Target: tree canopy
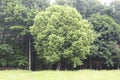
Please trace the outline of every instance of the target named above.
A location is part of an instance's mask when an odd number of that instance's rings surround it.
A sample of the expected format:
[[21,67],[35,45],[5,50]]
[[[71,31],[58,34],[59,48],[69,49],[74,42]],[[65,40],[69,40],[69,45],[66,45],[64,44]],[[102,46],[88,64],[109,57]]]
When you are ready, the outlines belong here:
[[105,62],[102,64],[106,64],[108,66],[113,66],[114,64],[114,60],[116,56],[116,55],[120,54],[119,50],[117,45],[119,45],[120,37],[120,27],[113,19],[106,15],[95,14],[89,19],[90,21],[93,25],[93,27],[97,34],[99,34],[97,39],[94,41],[94,49],[92,50],[92,54],[93,52],[96,59],[97,57],[96,61],[97,60],[100,62]]
[[91,26],[88,22],[87,20],[82,19],[81,15],[73,8],[66,6],[61,6],[55,5],[46,9],[46,10],[39,13],[38,13],[36,17],[35,16],[34,24],[30,29],[31,33],[34,37],[35,41],[35,47],[40,57],[48,61],[49,62],[54,63],[62,61],[62,59],[66,59],[67,62],[75,67],[82,64],[82,60],[86,58],[85,56],[89,53],[91,45],[94,39],[94,34],[92,29],[91,31]]

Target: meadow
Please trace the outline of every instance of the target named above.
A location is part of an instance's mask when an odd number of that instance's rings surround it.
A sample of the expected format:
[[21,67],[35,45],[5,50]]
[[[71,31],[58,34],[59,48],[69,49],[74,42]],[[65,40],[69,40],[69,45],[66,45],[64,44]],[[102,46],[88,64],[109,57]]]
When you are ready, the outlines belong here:
[[36,71],[32,72],[34,71],[17,70],[2,70],[4,71],[0,71],[0,80],[120,80],[120,70],[87,70],[71,71]]

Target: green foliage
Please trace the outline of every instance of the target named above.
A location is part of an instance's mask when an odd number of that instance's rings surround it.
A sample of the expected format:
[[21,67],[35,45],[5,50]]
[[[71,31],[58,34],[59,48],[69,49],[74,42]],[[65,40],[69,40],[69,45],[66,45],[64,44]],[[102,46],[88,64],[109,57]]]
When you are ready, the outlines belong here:
[[4,10],[5,16],[4,21],[6,24],[13,25],[22,25],[26,26],[26,25],[29,21],[29,17],[31,16],[28,16],[30,12],[31,11],[26,10],[28,9],[23,6],[19,4],[16,4],[12,2],[8,2],[10,3],[7,3],[7,5]]
[[55,0],[55,4],[60,5],[67,5],[65,4],[72,6],[74,5],[72,4],[76,1],[74,0]]
[[56,3],[60,5],[66,5],[66,4],[73,7],[77,9],[77,10],[82,16],[82,17],[87,19],[88,18],[92,15],[92,14],[101,13],[101,10],[102,12],[105,6],[103,4],[102,6],[102,2],[101,4],[98,0],[56,0]]
[[55,5],[46,9],[46,10],[39,13],[37,15],[35,18],[35,20],[34,24],[30,29],[31,33],[33,36],[35,40],[35,47],[37,51],[38,55],[39,53],[40,58],[43,58],[52,64],[53,64],[63,59],[67,59],[68,62],[66,64],[69,62],[75,65],[73,66],[75,67],[82,64],[81,60],[85,59],[85,56],[89,53],[91,45],[94,39],[94,35],[92,30],[91,29],[91,25],[86,21],[88,20],[83,20],[80,14],[73,8],[66,6],[61,6]]
[[22,0],[22,4],[28,8],[33,9],[37,9],[40,10],[38,9],[42,10],[46,9],[49,5],[50,7],[50,0]]
[[7,67],[5,66],[12,67],[18,67],[16,66],[20,67],[24,67],[28,65],[27,59],[23,53],[23,52],[19,50],[19,49],[12,46],[13,45],[5,44],[1,44],[0,47],[0,66]]
[[[120,1],[118,0],[113,1],[110,5],[110,6],[103,5],[97,0],[55,0],[54,4],[63,5],[61,6],[53,6],[49,7],[50,5],[50,0],[0,0],[0,66],[8,67],[9,66],[14,66],[19,67],[28,66],[28,56],[29,48],[31,47],[32,56],[32,60],[37,60],[32,62],[32,66],[34,66],[33,64],[37,64],[36,67],[40,67],[42,69],[51,68],[51,65],[54,69],[57,65],[59,67],[61,61],[61,66],[63,69],[67,68],[72,69],[77,67],[78,66],[83,64],[81,60],[87,59],[88,62],[85,62],[85,66],[88,66],[89,59],[91,59],[91,63],[95,61],[100,64],[102,64],[105,66],[114,66],[114,68],[119,68],[120,66],[120,11]],[[82,19],[82,17],[88,19],[92,24],[93,25],[89,24],[87,20]],[[31,35],[32,34],[34,38],[35,46],[36,50],[34,50],[34,45],[33,40]],[[62,6],[64,5],[68,5],[72,7],[76,8],[76,10],[71,8],[67,6]],[[95,37],[97,37],[96,38],[92,46],[91,45]],[[91,55],[87,57],[86,57],[89,53]],[[30,26],[32,26],[30,31],[29,28]],[[95,31],[95,34],[93,30],[92,29],[91,31],[92,27]],[[35,18],[34,22],[33,23],[34,16]],[[28,44],[31,43],[31,46]],[[36,52],[38,53],[36,56]]]
[[29,32],[28,27],[32,25],[33,24],[33,20],[34,16],[35,15],[37,11],[35,10],[30,9],[32,10],[30,10],[24,6],[22,4],[21,6],[21,1],[17,0],[2,0],[0,4],[0,8],[2,12],[0,12],[0,42],[0,58],[1,56],[0,62],[0,66],[10,67],[8,66],[19,67],[28,66],[28,59],[27,54],[28,48],[27,50],[28,46],[28,38]]
[[115,55],[116,55],[115,53],[119,54],[119,51],[118,51],[116,46],[115,45],[119,44],[120,36],[119,37],[120,31],[120,26],[116,23],[115,22],[113,19],[106,15],[101,15],[97,14],[93,15],[90,19],[91,24],[92,23],[94,27],[93,27],[96,32],[97,33],[99,34],[98,38],[94,41],[94,46],[91,52],[93,53],[93,56],[100,58],[98,59],[103,59],[98,61],[104,61],[107,66],[113,66],[114,64],[114,60],[113,60]]
[[120,5],[120,1],[118,0],[114,0],[111,4],[112,10],[113,8],[112,14],[113,12],[112,16],[115,20],[116,22],[120,24],[120,7],[119,9]]

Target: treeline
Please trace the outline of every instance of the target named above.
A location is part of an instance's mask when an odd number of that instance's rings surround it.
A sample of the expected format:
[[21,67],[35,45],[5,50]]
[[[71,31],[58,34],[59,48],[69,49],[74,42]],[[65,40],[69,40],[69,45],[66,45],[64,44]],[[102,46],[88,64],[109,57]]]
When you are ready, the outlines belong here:
[[[63,70],[67,69],[71,70],[76,69],[119,69],[120,65],[120,7],[120,1],[116,0],[112,2],[108,6],[104,4],[104,5],[97,0],[57,0],[53,3],[49,0],[0,0],[0,68],[15,68],[28,69],[28,67],[33,70],[54,69],[59,69]],[[60,6],[57,5],[62,5]]]

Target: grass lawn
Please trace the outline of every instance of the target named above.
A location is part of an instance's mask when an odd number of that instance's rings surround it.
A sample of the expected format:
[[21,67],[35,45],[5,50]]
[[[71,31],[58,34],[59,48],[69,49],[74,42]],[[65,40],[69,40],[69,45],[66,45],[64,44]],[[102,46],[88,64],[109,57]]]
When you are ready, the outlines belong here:
[[120,70],[108,70],[110,71],[104,70],[99,71],[97,70],[87,70],[71,71],[38,71],[34,72],[30,71],[18,70],[3,70],[5,71],[0,71],[0,80],[120,80]]

